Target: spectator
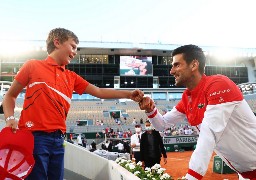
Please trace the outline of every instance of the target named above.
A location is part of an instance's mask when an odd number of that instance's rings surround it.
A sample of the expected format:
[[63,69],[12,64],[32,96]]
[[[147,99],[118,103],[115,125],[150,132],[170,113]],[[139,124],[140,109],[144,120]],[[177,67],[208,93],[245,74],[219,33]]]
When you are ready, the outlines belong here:
[[165,149],[163,143],[162,137],[161,137],[159,132],[153,129],[152,125],[151,125],[150,121],[146,121],[145,124],[145,128],[146,132],[145,132],[141,135],[140,152],[142,164],[145,166],[143,167],[148,167],[150,168],[156,164],[160,164],[162,153],[163,155],[165,165],[167,162],[167,157]]
[[82,140],[83,146],[84,147],[86,148],[87,142],[87,140],[85,136],[84,137]]
[[126,132],[123,133],[123,138],[128,138],[128,133]]
[[114,132],[113,128],[110,128],[110,133],[112,134]]
[[133,155],[135,159],[136,164],[137,163],[140,161],[141,161],[140,147],[141,137],[142,132],[141,125],[137,124],[139,125],[135,125],[135,135],[134,133],[131,137],[131,146]]
[[109,127],[106,127],[105,130],[106,136],[109,137]]
[[104,138],[106,134],[106,131],[103,127],[102,132]]
[[179,135],[183,135],[184,133],[184,128],[181,126],[178,131],[179,133]]
[[143,124],[143,118],[140,118],[140,124]]
[[97,149],[95,141],[93,140],[91,144],[91,150],[90,151],[92,152],[96,150]]
[[103,141],[103,143],[101,145],[102,150],[107,150],[106,145]]
[[99,138],[100,140],[101,136],[97,131],[96,136],[96,142],[98,145],[99,142]]
[[118,137],[121,138],[123,138],[123,132],[121,131],[118,132]]
[[80,133],[77,137],[77,144],[81,146],[83,146],[82,142],[82,138]]
[[137,124],[136,118],[134,116],[132,124],[135,125]]
[[130,153],[130,149],[129,142],[128,141],[124,139],[123,141],[124,149],[124,153]]
[[96,124],[97,126],[100,125],[100,124],[99,120],[96,120]]
[[71,132],[68,137],[68,140],[67,141],[73,144],[74,143],[73,138],[73,136]]
[[97,131],[96,136],[96,138],[101,138],[101,136]]
[[109,142],[107,139],[105,144],[106,150],[108,150]]
[[128,137],[131,137],[132,136],[132,132],[130,128],[128,128]]
[[110,141],[108,145],[107,150],[110,152],[112,152],[113,148],[113,144],[111,140]]
[[187,135],[191,135],[193,132],[191,128],[187,127],[186,127],[184,131],[184,134]]
[[119,142],[115,147],[119,148],[118,149],[118,152],[121,153],[125,152],[124,151],[124,146],[122,142],[123,141],[119,141]]
[[101,126],[105,125],[104,124],[103,120],[101,120],[100,123]]

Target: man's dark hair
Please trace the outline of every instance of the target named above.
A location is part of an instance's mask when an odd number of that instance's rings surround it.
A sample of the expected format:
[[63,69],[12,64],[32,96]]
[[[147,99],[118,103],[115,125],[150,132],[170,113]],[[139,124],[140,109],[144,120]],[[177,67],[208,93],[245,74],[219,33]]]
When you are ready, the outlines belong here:
[[145,123],[150,123],[150,124],[152,123],[148,120],[147,119]]
[[140,124],[136,124],[135,127],[136,128],[140,128],[142,126]]
[[203,74],[205,70],[205,66],[206,58],[202,49],[199,47],[195,45],[189,44],[191,45],[187,45],[181,46],[173,50],[172,55],[172,57],[178,54],[183,54],[183,57],[187,64],[190,64],[193,60],[197,60],[199,63],[199,71],[202,75]]

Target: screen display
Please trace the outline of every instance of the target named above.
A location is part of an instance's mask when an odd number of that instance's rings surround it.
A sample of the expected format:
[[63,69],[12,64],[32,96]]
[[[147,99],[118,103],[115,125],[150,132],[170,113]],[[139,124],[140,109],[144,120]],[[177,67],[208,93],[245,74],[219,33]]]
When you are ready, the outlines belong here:
[[153,76],[152,65],[152,57],[140,56],[120,56],[120,75],[123,76]]
[[113,110],[111,110],[109,111],[111,118],[112,118],[116,119],[121,117],[121,111],[115,110],[117,111]]

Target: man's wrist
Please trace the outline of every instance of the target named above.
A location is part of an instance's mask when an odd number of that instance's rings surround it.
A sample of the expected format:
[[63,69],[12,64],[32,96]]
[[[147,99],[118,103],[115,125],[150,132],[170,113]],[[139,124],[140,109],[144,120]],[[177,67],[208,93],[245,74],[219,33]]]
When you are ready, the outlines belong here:
[[149,117],[147,118],[154,118],[157,114],[158,112],[156,106],[152,111],[148,113],[146,111],[146,115]]
[[145,110],[145,113],[149,113],[153,111],[154,109],[153,110],[151,109],[149,110]]
[[4,120],[7,122],[10,120],[17,120],[17,117],[16,119],[13,115],[8,117]]
[[149,109],[145,109],[146,114],[147,113],[150,113],[154,111],[156,107],[154,105],[152,109],[152,107]]

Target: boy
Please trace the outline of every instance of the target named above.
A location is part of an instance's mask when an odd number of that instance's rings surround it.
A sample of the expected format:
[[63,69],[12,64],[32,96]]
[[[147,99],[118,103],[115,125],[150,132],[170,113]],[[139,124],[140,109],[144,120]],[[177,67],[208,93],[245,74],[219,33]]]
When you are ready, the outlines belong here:
[[[11,87],[6,94],[3,102],[4,106],[4,113],[6,120],[6,126],[11,127],[15,133],[16,128],[31,130],[33,134],[35,143],[34,150],[35,165],[28,179],[36,180],[45,179],[58,179],[63,180],[64,164],[63,134],[65,133],[66,129],[65,121],[70,107],[73,90],[80,94],[87,93],[102,99],[123,98],[128,98],[138,102],[142,99],[144,93],[138,90],[130,91],[121,91],[110,89],[99,88],[91,84],[78,75],[74,72],[65,69],[65,65],[69,64],[77,53],[77,46],[79,41],[76,35],[72,32],[63,28],[57,28],[50,31],[46,42],[47,46],[48,57],[44,60],[32,60],[28,61],[24,64],[15,78]],[[15,100],[24,87],[26,87],[26,93],[22,111],[19,121],[16,121],[14,115]]]

